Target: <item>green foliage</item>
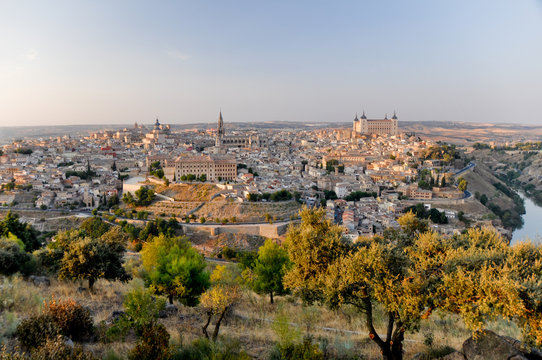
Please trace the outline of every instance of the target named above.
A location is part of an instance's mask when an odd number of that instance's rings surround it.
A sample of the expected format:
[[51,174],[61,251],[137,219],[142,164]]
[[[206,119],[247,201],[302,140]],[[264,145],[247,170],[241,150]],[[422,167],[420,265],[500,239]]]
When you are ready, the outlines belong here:
[[207,329],[213,317],[217,315],[217,318],[212,336],[212,340],[216,343],[221,323],[228,311],[241,298],[241,278],[239,268],[235,266],[217,265],[212,273],[210,278],[212,285],[201,297],[201,304],[207,314],[207,321],[202,330],[206,337],[210,338]]
[[110,230],[111,226],[103,221],[101,218],[94,216],[83,221],[79,228],[85,232],[86,236],[93,238],[99,238],[109,230]]
[[[301,214],[302,223],[289,229],[287,236],[287,248],[294,267],[284,276],[285,285],[308,302],[318,301],[334,308],[349,304],[365,314],[369,336],[380,348],[385,358],[401,358],[403,340],[406,331],[416,331],[421,321],[429,316],[436,309],[459,314],[467,326],[474,331],[481,330],[487,322],[500,317],[517,321],[536,344],[542,343],[542,309],[542,284],[537,280],[542,274],[542,248],[531,244],[509,247],[498,233],[490,229],[470,229],[462,236],[446,237],[427,231],[427,226],[412,213],[408,213],[398,220],[402,229],[387,229],[382,237],[376,236],[370,239],[360,238],[354,245],[342,240],[341,229],[334,227],[326,220],[324,211],[304,209]],[[373,312],[375,304],[380,304],[387,314],[388,326],[385,338],[381,338],[374,328]]]
[[278,310],[275,316],[274,321],[271,326],[274,333],[278,340],[278,344],[279,348],[285,348],[299,342],[301,338],[301,331],[296,327],[290,324],[291,320],[287,313],[285,312],[283,307],[279,306]]
[[430,219],[433,223],[438,224],[447,224],[448,220],[446,216],[444,211],[440,212],[440,211],[434,208],[427,211],[422,203],[418,203],[418,204],[405,208],[404,213],[411,211],[419,218],[422,219]]
[[143,186],[135,191],[135,198],[130,192],[124,193],[122,200],[127,204],[134,206],[147,206],[151,204],[155,197],[154,189],[149,189]]
[[179,229],[179,223],[175,218],[171,218],[167,221],[159,218],[148,222],[145,226],[139,233],[139,239],[144,242],[149,241],[155,236],[164,235],[168,237],[175,237],[176,230]]
[[441,160],[446,164],[448,164],[455,159],[459,158],[460,156],[459,152],[456,149],[455,145],[441,144],[437,144],[439,145],[432,146],[425,151],[423,156],[425,160],[426,159]]
[[171,359],[174,360],[249,360],[250,358],[241,348],[240,343],[233,341],[222,341],[212,342],[205,338],[200,338],[193,341],[191,345],[180,347],[177,351],[173,353]]
[[273,202],[286,201],[291,200],[293,197],[292,193],[286,190],[280,190],[273,193],[265,193],[261,194],[253,193],[249,193],[247,197],[248,201],[255,202],[264,200],[267,201],[275,201]]
[[165,309],[165,299],[160,297],[156,298],[152,297],[149,291],[141,287],[138,287],[125,295],[124,304],[125,313],[136,328],[143,328],[143,326],[154,323],[158,317],[160,311]]
[[161,235],[144,244],[141,254],[143,266],[147,273],[147,282],[152,292],[165,295],[169,297],[171,303],[174,297],[187,306],[194,306],[198,304],[200,295],[209,287],[209,274],[206,270],[206,264],[202,255],[197,252],[184,237],[175,237],[171,238],[164,235]]
[[44,308],[41,314],[23,320],[17,327],[15,335],[19,341],[25,348],[32,349],[37,348],[45,344],[47,340],[53,339],[58,335],[67,336],[76,341],[86,340],[93,332],[93,323],[89,311],[73,300],[59,301],[53,299],[51,302],[45,304]]
[[86,237],[82,238],[75,237],[70,239],[63,256],[58,274],[60,279],[85,279],[89,281],[89,288],[92,289],[95,281],[100,278],[105,278],[111,280],[118,279],[122,281],[128,280],[129,276],[126,272],[123,266],[123,258],[125,250],[126,237],[117,226],[102,235],[100,238],[94,239]]
[[152,324],[145,326],[134,349],[130,353],[128,357],[131,360],[166,360],[170,358],[169,340],[170,336],[165,327],[161,324]]
[[21,241],[12,235],[9,237],[0,238],[0,274],[5,275],[10,275],[20,271],[27,273],[25,270],[25,264],[31,262],[33,258],[31,255],[24,252]]
[[314,344],[311,338],[307,337],[300,343],[292,343],[285,346],[278,345],[278,349],[280,353],[280,360],[295,360],[299,359],[308,360],[324,360],[325,358],[323,352],[319,348],[318,344]]
[[37,348],[44,344],[47,339],[55,337],[60,333],[60,329],[55,323],[50,315],[41,314],[41,315],[36,316],[25,319],[18,325],[15,335],[22,346],[28,349]]
[[325,200],[336,200],[338,198],[334,190],[323,190],[324,192]]
[[15,153],[21,154],[28,155],[32,154],[33,150],[29,148],[18,148],[14,150],[14,154]]
[[490,149],[490,147],[489,145],[484,143],[477,142],[473,144],[473,148],[477,150],[484,149]]
[[83,351],[85,350],[80,346],[76,346],[73,348],[65,343],[65,340],[62,335],[59,335],[54,338],[49,338],[46,340],[44,345],[32,351],[30,355],[30,360],[64,360],[68,359],[73,360],[98,360],[92,353]]
[[75,171],[69,170],[65,172],[65,177],[68,178],[72,176],[76,176],[84,180],[89,180],[97,176],[96,172],[91,170],[89,171]]
[[154,170],[150,172],[150,174],[159,178],[160,179],[164,177],[164,170],[162,169],[157,169],[159,170]]
[[30,252],[39,248],[41,245],[38,238],[38,233],[31,225],[23,223],[19,221],[19,215],[8,211],[8,212],[2,221],[0,221],[0,237],[8,237],[10,233],[20,239],[24,245],[23,250]]
[[287,251],[270,239],[267,239],[264,244],[258,251],[258,257],[255,263],[253,271],[254,273],[254,279],[252,285],[253,290],[260,294],[269,294],[271,303],[273,303],[273,295],[285,295],[287,292],[284,288],[282,280],[284,275],[290,266],[290,262]]
[[343,200],[350,201],[358,201],[362,198],[368,197],[372,197],[376,198],[377,197],[377,193],[375,192],[370,192],[358,191],[354,191],[356,192],[352,192],[343,198],[345,199]]
[[464,178],[460,177],[459,179],[458,177],[458,189],[461,191],[465,191],[467,190],[468,182]]

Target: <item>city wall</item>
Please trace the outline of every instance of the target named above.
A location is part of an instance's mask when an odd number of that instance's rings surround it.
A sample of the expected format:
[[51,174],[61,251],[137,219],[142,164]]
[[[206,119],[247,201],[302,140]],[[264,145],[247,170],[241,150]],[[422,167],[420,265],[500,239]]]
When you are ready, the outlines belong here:
[[204,232],[212,236],[216,236],[220,234],[241,234],[261,236],[267,238],[278,238],[286,233],[287,228],[289,224],[287,223],[282,223],[278,224],[258,224],[250,225],[252,224],[228,225],[219,225],[221,224],[213,225],[181,224],[182,228],[185,233],[196,232]]

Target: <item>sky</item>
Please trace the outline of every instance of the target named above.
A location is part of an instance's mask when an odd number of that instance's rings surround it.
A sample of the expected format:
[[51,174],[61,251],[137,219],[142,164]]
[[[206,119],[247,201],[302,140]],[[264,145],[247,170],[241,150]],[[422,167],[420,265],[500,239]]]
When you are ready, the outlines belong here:
[[396,111],[400,121],[455,121],[542,124],[542,0],[384,0],[376,1],[306,0],[259,0],[175,1],[101,0],[59,1],[0,0],[0,126],[30,126],[34,125],[152,123],[157,116],[165,124],[215,122],[221,108],[225,122],[299,121],[304,123],[349,121],[364,110],[369,118],[381,118]]

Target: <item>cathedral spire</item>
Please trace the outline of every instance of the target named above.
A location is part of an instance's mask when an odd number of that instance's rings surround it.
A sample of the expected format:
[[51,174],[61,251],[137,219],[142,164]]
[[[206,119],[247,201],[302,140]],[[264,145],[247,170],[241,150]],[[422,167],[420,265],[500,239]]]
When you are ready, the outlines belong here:
[[366,119],[365,111],[363,109],[363,112],[361,118],[362,119]]
[[394,112],[392,119],[397,120],[397,117],[395,109]]
[[221,111],[221,109],[219,113],[218,124],[217,134],[218,136],[222,136],[224,135],[223,118]]

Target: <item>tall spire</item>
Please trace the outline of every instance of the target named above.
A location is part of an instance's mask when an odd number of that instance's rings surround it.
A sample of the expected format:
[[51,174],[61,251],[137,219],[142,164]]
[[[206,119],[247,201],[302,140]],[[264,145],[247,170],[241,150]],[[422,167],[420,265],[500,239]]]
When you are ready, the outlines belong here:
[[220,109],[220,111],[218,120],[218,124],[217,135],[219,136],[223,136],[224,134],[223,119],[222,114]]
[[361,118],[362,119],[366,119],[365,111],[363,109],[363,112]]
[[386,112],[384,120],[385,118],[387,121],[388,117],[387,119],[387,114]]
[[394,112],[392,119],[397,120],[397,117],[395,109]]
[[358,121],[358,114],[356,113],[354,121]]

